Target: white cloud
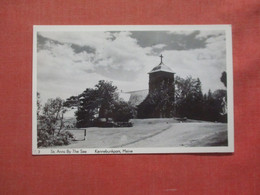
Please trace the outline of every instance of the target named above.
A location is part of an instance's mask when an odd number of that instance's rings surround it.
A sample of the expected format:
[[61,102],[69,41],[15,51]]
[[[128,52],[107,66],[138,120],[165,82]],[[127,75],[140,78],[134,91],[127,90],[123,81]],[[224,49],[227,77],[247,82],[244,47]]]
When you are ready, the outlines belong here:
[[91,63],[90,58],[93,57],[93,54],[88,54],[84,52],[77,54],[75,54],[72,48],[67,45],[59,45],[51,43],[47,43],[50,49],[48,50],[40,50],[37,55],[38,89],[44,101],[51,97],[53,98],[58,97],[66,98],[72,95],[76,95],[80,93],[85,89],[87,85],[92,86],[95,84],[98,79],[99,75],[86,73],[90,72],[94,69],[94,65]]
[[186,77],[190,75],[195,78],[200,78],[202,85],[203,92],[206,93],[209,89],[213,90],[213,91],[217,89],[224,88],[223,84],[220,81],[221,74],[225,69],[226,66],[225,61],[226,57],[225,48],[225,40],[222,35],[222,37],[212,38],[208,39],[207,43],[206,48],[200,49],[186,50],[176,51],[165,51],[164,54],[165,58],[165,63],[173,69],[176,74],[182,77]]
[[168,34],[175,34],[182,35],[186,35],[186,36],[191,34],[195,32],[194,30],[180,30],[176,31],[167,31]]
[[[41,94],[43,102],[50,98],[60,97],[65,99],[73,95],[77,95],[82,92],[87,88],[92,87],[100,80],[112,80],[115,85],[118,86],[119,90],[128,91],[148,89],[148,73],[152,68],[160,63],[160,58],[156,56],[150,56],[154,49],[162,49],[167,45],[163,44],[158,44],[151,47],[144,48],[139,45],[136,39],[130,38],[130,32],[119,32],[117,33],[101,32],[42,32],[40,34],[44,37],[58,41],[64,44],[56,44],[55,42],[47,41],[43,49],[38,51],[37,57],[38,69],[38,90]],[[174,72],[181,77],[185,77],[190,75],[201,79],[204,92],[206,92],[209,88],[213,90],[223,87],[219,79],[222,73],[225,69],[225,36],[218,33],[217,36],[210,36],[206,41],[206,48],[189,50],[167,50],[162,52],[164,56],[164,63],[172,68]],[[80,53],[75,53],[70,44],[76,44],[82,46],[88,46],[94,49],[96,53],[88,53],[84,51]],[[208,36],[207,33],[200,33],[199,37]],[[190,31],[183,31],[189,33],[193,33]],[[214,31],[212,35],[216,35]]]
[[204,38],[213,37],[211,36],[215,37],[221,35],[225,34],[224,33],[224,31],[218,30],[202,30],[204,31],[200,31],[198,35],[195,36],[200,39]]
[[[113,68],[117,69],[119,67],[125,68],[129,70],[139,71],[142,67],[142,63],[137,63],[142,61],[146,54],[150,52],[150,48],[143,48],[138,45],[136,40],[130,37],[131,32],[120,32],[116,33],[102,32],[73,32],[75,33],[67,32],[41,32],[40,34],[45,37],[56,40],[63,43],[70,43],[77,44],[82,46],[86,46],[86,45],[95,49],[96,53],[94,61],[96,66],[109,66],[109,68]],[[130,60],[136,62],[128,66]],[[112,42],[112,38],[114,39]]]
[[158,45],[154,45],[153,48],[158,49],[162,49],[168,45],[162,44],[156,44]]
[[[106,37],[111,37],[108,33],[98,32],[98,36],[94,36],[94,33],[87,34],[88,38],[84,37],[82,33],[60,33],[56,32],[46,33],[41,33],[41,35],[63,43],[64,44],[57,44],[52,41],[47,41],[45,44],[44,49],[39,51],[37,55],[38,71],[38,89],[45,102],[47,98],[54,98],[58,96],[64,98],[81,93],[86,87],[93,87],[100,80],[114,80],[118,87],[127,90],[132,90],[136,88],[143,87],[147,88],[147,86],[140,83],[140,75],[145,68],[146,64],[147,52],[148,54],[151,48],[143,48],[138,45],[136,40],[129,37],[129,32],[122,32],[114,34],[115,37],[114,42]],[[91,46],[96,52],[95,54],[85,52],[77,53],[70,47],[72,43]],[[124,76],[131,78],[133,82],[124,81]],[[129,72],[134,75],[128,75]],[[93,40],[89,39],[93,36]],[[121,78],[121,80],[117,80],[117,78]]]
[[102,45],[104,41],[104,40],[111,41],[112,36],[111,33],[107,32],[68,32],[50,31],[43,31],[39,34],[47,38],[51,39],[64,43],[73,43],[81,46],[88,45],[91,47],[95,47],[97,45]]

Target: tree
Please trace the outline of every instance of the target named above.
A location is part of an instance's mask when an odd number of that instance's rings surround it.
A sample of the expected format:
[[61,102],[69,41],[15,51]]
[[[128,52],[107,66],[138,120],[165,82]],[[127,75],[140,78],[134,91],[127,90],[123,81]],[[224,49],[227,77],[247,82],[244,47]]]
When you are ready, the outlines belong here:
[[223,71],[220,79],[222,83],[223,83],[226,88],[227,86],[227,75],[225,71]]
[[171,117],[173,116],[174,106],[174,85],[170,85],[166,83],[163,81],[157,89],[154,89],[138,107],[138,118],[158,118],[158,117],[162,118]]
[[213,96],[217,103],[218,107],[218,112],[222,115],[228,114],[227,113],[227,105],[226,103],[227,91],[222,89],[218,89],[220,90],[216,90],[213,94]]
[[129,120],[130,119],[134,117],[135,112],[135,108],[129,103],[122,101],[118,101],[120,102],[116,102],[114,106],[113,113],[113,117],[114,121],[119,122],[128,122]]
[[37,143],[38,147],[44,147],[56,145],[68,145],[73,138],[73,136],[70,132],[66,131],[62,131],[64,128],[64,113],[66,112],[66,108],[64,106],[64,101],[60,98],[52,99],[48,99],[42,110],[40,104],[39,105],[40,100],[40,96],[38,94],[38,97],[37,106],[39,110],[37,118]]
[[64,120],[63,122],[64,117],[63,117],[65,112],[67,111],[66,108],[65,109],[63,105],[65,101],[60,98],[55,98],[57,99],[48,99],[46,104],[44,105],[43,110],[43,115],[41,116],[43,128],[47,130],[50,134],[54,135],[55,131],[55,129],[58,129],[58,135],[62,129],[63,127],[64,129]]
[[175,80],[175,84],[176,88],[175,92],[175,96],[176,102],[175,100],[176,115],[182,117],[186,117],[196,119],[200,119],[202,115],[203,94],[202,93],[200,78],[194,79],[190,76],[185,79],[181,78],[177,76]]
[[39,118],[40,112],[42,106],[40,100],[40,93],[37,92],[37,118]]
[[64,101],[64,106],[69,108],[78,107],[80,103],[79,98],[78,96],[72,96],[68,98],[67,98],[65,102]]
[[113,83],[102,80],[97,83],[94,89],[88,88],[81,94],[78,97],[79,101],[79,105],[78,110],[76,113],[77,123],[77,127],[85,127],[93,124],[91,124],[95,118],[106,118],[106,120],[111,117],[113,116],[113,111],[115,107],[115,105],[118,100],[117,87],[111,84]]
[[219,111],[218,113],[219,108],[218,104],[211,91],[212,90],[209,90],[203,105],[203,115],[202,119],[204,120],[211,121],[218,121],[219,115]]
[[112,116],[112,111],[114,107],[115,102],[118,100],[118,94],[116,93],[117,87],[112,85],[112,82],[107,82],[103,80],[100,80],[98,84],[95,86],[97,91],[97,99],[96,99],[98,107],[99,107],[99,117],[101,118],[105,118],[107,119]]
[[89,125],[94,119],[97,114],[98,116],[99,109],[99,105],[97,101],[98,92],[94,89],[91,89],[87,88],[83,93],[79,95],[79,104],[78,111],[74,114],[76,114],[77,123],[76,126],[79,127],[85,127]]
[[174,105],[174,86],[170,86],[163,81],[160,86],[160,88],[156,90],[151,94],[150,93],[151,101],[155,106],[155,111],[159,113],[160,117],[171,117],[173,113]]
[[[221,107],[222,105],[222,112],[221,110],[222,120],[223,122],[227,122],[227,94],[226,92],[224,97],[222,97]],[[225,71],[224,72],[223,71],[220,79],[225,86],[226,88],[227,86],[227,75]]]

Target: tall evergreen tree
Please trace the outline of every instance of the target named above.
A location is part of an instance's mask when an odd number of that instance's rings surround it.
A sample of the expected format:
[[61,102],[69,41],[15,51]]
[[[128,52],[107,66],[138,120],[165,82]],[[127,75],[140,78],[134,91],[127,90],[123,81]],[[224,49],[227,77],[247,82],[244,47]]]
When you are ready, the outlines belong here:
[[176,93],[175,91],[176,97],[176,102],[175,100],[176,106],[176,112],[177,116],[184,117],[186,117],[196,119],[200,119],[202,115],[203,93],[202,95],[201,83],[199,77],[198,79],[194,79],[190,76],[185,79],[178,77],[176,77]]
[[96,103],[98,104],[99,110],[99,117],[108,119],[108,117],[112,117],[112,111],[114,107],[115,103],[118,99],[118,94],[116,93],[117,87],[112,85],[112,82],[107,82],[103,80],[101,80],[95,87],[97,88],[95,88],[97,92]]
[[98,109],[99,107],[97,101],[96,102],[97,94],[98,94],[96,90],[87,88],[83,93],[79,95],[79,100],[80,104],[76,113],[77,125],[76,123],[77,127],[81,127],[88,126],[88,124],[96,117],[94,116],[98,114]]

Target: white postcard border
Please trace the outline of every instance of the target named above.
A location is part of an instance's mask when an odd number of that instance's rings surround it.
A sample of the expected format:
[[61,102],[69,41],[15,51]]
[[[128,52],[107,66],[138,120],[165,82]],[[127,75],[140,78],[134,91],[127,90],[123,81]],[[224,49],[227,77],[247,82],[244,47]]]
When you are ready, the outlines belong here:
[[[234,152],[234,122],[233,89],[233,71],[232,48],[232,38],[231,25],[85,25],[87,26],[79,25],[34,25],[33,28],[33,73],[32,78],[33,82],[32,87],[32,155],[60,155],[64,154],[68,155],[73,154],[153,154],[186,153],[229,153]],[[55,147],[56,148],[37,148],[37,77],[37,32],[41,31],[112,31],[157,31],[161,30],[165,31],[175,30],[173,31],[181,30],[185,31],[190,30],[224,30],[226,35],[226,61],[227,81],[228,113],[228,146],[208,147],[160,147],[138,148],[71,148],[67,149]]]

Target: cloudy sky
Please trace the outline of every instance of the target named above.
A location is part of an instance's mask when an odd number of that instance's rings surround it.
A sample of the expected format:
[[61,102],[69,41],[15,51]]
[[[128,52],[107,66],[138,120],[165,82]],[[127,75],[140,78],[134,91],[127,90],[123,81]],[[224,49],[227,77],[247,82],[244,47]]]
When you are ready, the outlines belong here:
[[190,31],[105,31],[91,32],[83,31],[79,32],[41,31],[37,32],[37,91],[40,92],[43,103],[49,98],[61,97],[65,99],[73,95],[78,95],[87,88],[93,88],[96,83],[101,80],[113,81],[113,84],[117,86],[119,90],[126,91],[133,91],[137,90],[148,89],[148,72],[160,63],[159,55],[163,55],[163,62],[168,66],[179,76],[184,77],[191,76],[195,78],[199,77],[202,83],[203,92],[205,93],[210,89],[213,91],[224,87],[220,80],[221,73],[226,70],[226,50],[225,31]]

